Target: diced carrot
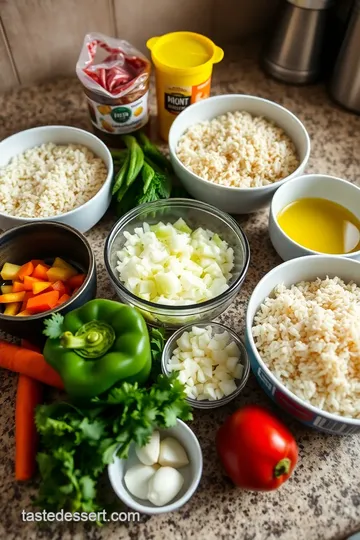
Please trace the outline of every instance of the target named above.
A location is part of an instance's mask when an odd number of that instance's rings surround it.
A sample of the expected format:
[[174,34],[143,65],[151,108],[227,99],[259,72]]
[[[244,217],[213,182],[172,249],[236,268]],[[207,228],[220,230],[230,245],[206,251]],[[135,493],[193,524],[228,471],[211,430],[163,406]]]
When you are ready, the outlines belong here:
[[25,291],[21,291],[23,292],[11,293],[9,293],[1,295],[0,296],[0,303],[6,303],[21,302],[23,299],[25,295]]
[[13,283],[13,287],[12,292],[16,293],[17,292],[21,292],[25,290],[24,285],[22,282],[18,281],[14,281]]
[[20,317],[21,316],[30,316],[33,314],[31,313],[27,310],[23,310],[19,312],[16,316]]
[[72,270],[70,269],[58,267],[51,267],[47,272],[47,279],[52,282],[61,281],[66,281],[71,277],[74,275]]
[[38,282],[42,282],[42,280],[40,280],[31,276],[25,276],[24,279],[24,289],[27,291],[32,291],[33,287],[33,284]]
[[32,291],[34,295],[36,295],[51,287],[51,282],[46,282],[41,281],[33,283],[32,287]]
[[7,304],[3,313],[5,315],[10,316],[14,316],[18,314],[21,308],[21,302],[12,302],[14,303],[9,303]]
[[2,279],[6,281],[9,280],[15,280],[21,267],[18,265],[6,262],[3,267],[0,274]]
[[54,261],[52,266],[57,268],[61,268],[66,269],[70,271],[71,269],[72,274],[70,275],[74,275],[78,274],[78,271],[71,265],[64,260],[59,257],[56,257]]
[[37,265],[41,264],[44,264],[44,261],[40,259],[33,259],[32,261],[31,259],[32,265],[33,263],[34,269]]
[[85,274],[77,274],[76,276],[72,276],[72,277],[68,279],[67,284],[71,289],[75,289],[81,287],[82,284],[84,283],[86,276]]
[[3,285],[2,284],[1,289],[2,294],[5,294],[13,292],[13,286],[11,285]]
[[56,305],[57,306],[58,306],[68,301],[71,297],[71,296],[67,294],[63,294],[59,299]]
[[34,266],[32,262],[30,261],[21,266],[21,267],[17,275],[17,279],[18,278],[21,280],[23,280],[25,276],[30,276],[34,270]]
[[27,303],[28,299],[34,296],[33,292],[27,291],[23,299],[20,311],[24,311],[26,308]]
[[59,291],[50,291],[33,297],[28,299],[27,306],[27,310],[31,313],[40,313],[54,308],[56,304],[59,299]]
[[59,280],[53,283],[52,284],[52,289],[58,291],[60,296],[61,296],[67,292],[67,289],[65,285],[62,281]]
[[42,263],[40,264],[38,264],[34,269],[33,274],[32,272],[32,277],[43,280],[47,281],[47,274],[46,274],[50,267],[49,266]]

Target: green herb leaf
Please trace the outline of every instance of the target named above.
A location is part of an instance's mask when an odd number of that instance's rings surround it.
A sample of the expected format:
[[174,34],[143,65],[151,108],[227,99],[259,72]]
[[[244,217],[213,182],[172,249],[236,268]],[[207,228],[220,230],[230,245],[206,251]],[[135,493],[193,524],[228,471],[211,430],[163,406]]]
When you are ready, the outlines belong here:
[[152,381],[155,381],[157,377],[161,374],[161,358],[165,343],[165,331],[162,327],[161,329],[156,328],[152,328],[149,330],[150,338],[150,342],[152,358],[152,366],[151,373],[150,377]]
[[[139,388],[137,384],[124,383],[101,397],[94,398],[87,408],[83,407],[79,409],[68,403],[58,403],[40,406],[36,408],[35,421],[40,437],[41,449],[37,457],[41,478],[41,482],[37,504],[46,509],[54,511],[62,508],[72,512],[77,511],[92,512],[105,507],[99,495],[98,482],[107,465],[113,461],[115,451],[120,458],[126,458],[132,441],[142,446],[147,443],[154,429],[166,428],[175,424],[177,418],[188,420],[192,419],[191,408],[187,402],[183,385],[173,377],[160,376],[150,388]],[[155,329],[152,333],[152,344],[153,354],[160,354],[163,346],[163,332]]]
[[50,319],[46,319],[44,322],[45,329],[43,330],[43,334],[52,339],[59,338],[63,332],[63,327],[64,317],[59,313],[54,313]]
[[105,426],[103,420],[95,420],[91,421],[85,417],[81,422],[79,426],[80,433],[82,433],[82,437],[80,440],[86,439],[90,441],[96,441],[100,440],[103,435],[105,430]]

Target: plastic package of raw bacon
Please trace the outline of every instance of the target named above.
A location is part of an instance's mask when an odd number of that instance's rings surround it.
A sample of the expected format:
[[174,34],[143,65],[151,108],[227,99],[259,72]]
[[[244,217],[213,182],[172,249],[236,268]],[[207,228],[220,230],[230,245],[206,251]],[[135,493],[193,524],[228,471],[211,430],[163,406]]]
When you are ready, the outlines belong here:
[[109,144],[114,144],[119,135],[132,132],[142,128],[149,120],[148,105],[148,96],[151,65],[149,61],[145,56],[126,41],[108,37],[99,33],[90,33],[85,36],[83,46],[76,67],[76,73],[83,86],[86,95],[90,118],[96,134]]

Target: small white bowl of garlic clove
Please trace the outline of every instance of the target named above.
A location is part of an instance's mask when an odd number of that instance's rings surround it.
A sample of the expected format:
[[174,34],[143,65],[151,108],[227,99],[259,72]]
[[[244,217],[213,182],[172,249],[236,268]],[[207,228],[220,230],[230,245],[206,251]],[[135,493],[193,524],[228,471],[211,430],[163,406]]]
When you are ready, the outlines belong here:
[[108,467],[108,473],[110,481],[115,493],[124,504],[142,514],[152,515],[176,511],[186,503],[196,491],[202,475],[203,461],[200,445],[196,436],[185,423],[178,419],[176,424],[173,428],[155,430],[148,444],[143,447],[139,447],[132,443],[130,447],[127,459],[121,459],[115,456],[113,462]]

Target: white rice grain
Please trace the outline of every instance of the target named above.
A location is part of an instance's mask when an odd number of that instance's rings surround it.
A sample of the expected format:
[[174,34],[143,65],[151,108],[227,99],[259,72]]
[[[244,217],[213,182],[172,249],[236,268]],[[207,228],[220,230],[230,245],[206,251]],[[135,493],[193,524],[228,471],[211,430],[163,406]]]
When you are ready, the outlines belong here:
[[72,144],[62,145],[56,145],[52,143],[47,143],[40,146],[32,148],[16,156],[5,166],[0,168],[0,212],[13,216],[27,218],[44,218],[56,216],[70,211],[82,205],[92,198],[101,188],[107,178],[107,169],[103,160],[96,156],[85,146]]
[[265,299],[255,316],[252,331],[257,349],[262,359],[271,371],[289,390],[302,399],[323,410],[339,415],[360,419],[360,288],[354,283],[345,284],[339,277],[311,282],[302,282],[287,288],[283,284],[276,287],[273,296]]
[[299,160],[295,146],[284,130],[265,118],[254,116],[245,111],[227,112],[211,120],[196,124],[188,129],[179,139],[177,149],[177,156],[184,166],[197,175],[206,180],[225,186],[244,188],[259,187],[268,185],[278,181],[292,174],[299,167]]

